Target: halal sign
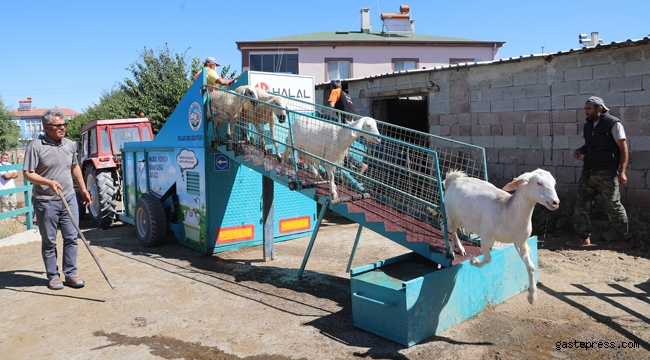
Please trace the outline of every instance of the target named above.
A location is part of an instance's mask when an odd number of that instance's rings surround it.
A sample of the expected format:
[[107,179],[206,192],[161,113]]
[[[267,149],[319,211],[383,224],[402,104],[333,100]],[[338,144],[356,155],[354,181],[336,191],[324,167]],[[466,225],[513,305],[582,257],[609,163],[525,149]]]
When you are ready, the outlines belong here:
[[268,92],[269,91],[269,87],[266,83],[262,82],[261,82],[257,84],[256,83],[255,88],[260,88]]

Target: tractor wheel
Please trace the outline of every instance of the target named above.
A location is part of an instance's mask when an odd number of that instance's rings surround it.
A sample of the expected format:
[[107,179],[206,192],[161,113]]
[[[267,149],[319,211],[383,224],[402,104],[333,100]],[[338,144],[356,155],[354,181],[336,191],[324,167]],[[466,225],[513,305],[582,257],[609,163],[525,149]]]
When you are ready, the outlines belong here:
[[114,219],[116,214],[116,189],[110,171],[104,171],[98,170],[91,164],[86,167],[86,185],[91,197],[91,202],[88,206],[88,211],[94,225],[103,229],[108,228]]
[[135,213],[135,224],[137,236],[142,245],[146,247],[150,247],[159,245],[163,243],[167,230],[166,220],[164,208],[161,202],[154,196],[150,194],[143,194],[136,204]]

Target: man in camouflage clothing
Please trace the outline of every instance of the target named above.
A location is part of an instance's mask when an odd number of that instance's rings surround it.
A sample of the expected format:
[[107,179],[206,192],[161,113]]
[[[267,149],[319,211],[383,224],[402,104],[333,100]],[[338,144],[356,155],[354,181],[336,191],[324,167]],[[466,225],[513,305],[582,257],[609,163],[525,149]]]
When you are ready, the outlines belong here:
[[627,182],[626,171],[628,160],[628,149],[624,129],[619,119],[609,114],[608,109],[601,98],[592,95],[586,102],[584,110],[587,117],[583,133],[585,140],[585,144],[574,152],[574,156],[579,160],[584,160],[584,167],[579,181],[578,198],[573,217],[574,228],[577,235],[575,239],[566,242],[566,246],[577,247],[587,246],[591,244],[590,238],[591,228],[590,218],[592,205],[597,195],[601,195],[604,199],[604,205],[610,223],[618,236],[618,240],[609,244],[608,248],[615,250],[625,250],[635,248],[629,230],[627,214],[620,200],[619,186],[625,186]]

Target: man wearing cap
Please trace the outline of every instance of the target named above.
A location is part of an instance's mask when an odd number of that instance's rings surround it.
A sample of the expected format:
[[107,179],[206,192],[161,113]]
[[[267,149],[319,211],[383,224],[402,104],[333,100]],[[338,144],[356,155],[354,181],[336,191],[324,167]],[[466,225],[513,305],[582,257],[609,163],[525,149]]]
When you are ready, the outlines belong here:
[[574,157],[579,160],[583,160],[584,165],[581,177],[579,181],[578,198],[573,217],[574,228],[577,235],[575,239],[566,242],[566,246],[575,247],[590,246],[591,225],[590,221],[591,207],[596,196],[600,195],[605,199],[604,203],[609,221],[618,238],[616,242],[609,243],[608,248],[615,250],[625,250],[634,248],[634,244],[631,239],[626,211],[620,201],[620,193],[619,186],[625,186],[627,182],[626,169],[628,162],[628,149],[624,129],[619,119],[609,114],[604,102],[600,97],[592,96],[586,102],[584,109],[587,117],[583,132],[585,144],[574,152]]
[[[216,68],[220,65],[214,57],[207,57],[204,62],[204,66],[206,70],[206,85],[214,86],[223,85],[229,85],[233,83],[235,79],[224,79],[220,77],[216,71]],[[201,75],[201,71],[196,73],[195,78],[196,79]]]

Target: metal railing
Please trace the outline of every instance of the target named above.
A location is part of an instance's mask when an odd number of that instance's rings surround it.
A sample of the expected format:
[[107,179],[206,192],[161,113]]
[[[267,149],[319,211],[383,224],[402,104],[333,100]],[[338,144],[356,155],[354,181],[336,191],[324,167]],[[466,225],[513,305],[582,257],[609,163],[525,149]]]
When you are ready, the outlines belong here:
[[[267,170],[275,170],[280,174],[286,175],[297,189],[315,184],[322,185],[326,176],[323,165],[329,165],[335,168],[335,182],[340,196],[354,197],[363,194],[390,209],[377,208],[375,214],[389,222],[405,215],[432,225],[443,231],[446,245],[448,244],[442,181],[449,170],[463,170],[470,176],[487,180],[485,150],[480,147],[413,130],[388,123],[375,120],[378,135],[367,129],[354,128],[363,116],[344,112],[328,107],[278,95],[283,101],[282,106],[254,100],[230,91],[216,89],[209,93],[208,112],[212,121],[218,120],[230,124],[232,143],[246,159],[264,165]],[[322,153],[333,150],[333,143],[343,140],[332,138],[332,134],[348,136],[352,131],[358,134],[349,147],[349,156],[336,163],[330,158],[324,158]],[[241,101],[243,110],[233,122],[218,109],[233,103],[233,99]],[[294,146],[296,137],[295,130],[299,127],[310,127],[310,139]],[[415,241],[426,241],[427,234],[423,232]],[[318,172],[308,171],[305,167],[313,164]],[[361,172],[362,164],[367,165],[367,171]],[[374,138],[382,140],[378,143],[367,140]],[[306,126],[293,125],[299,121]],[[339,119],[345,119],[347,124],[340,123]],[[330,195],[319,190],[319,195]],[[297,135],[304,140],[304,135]],[[227,138],[223,133],[221,139]]]

